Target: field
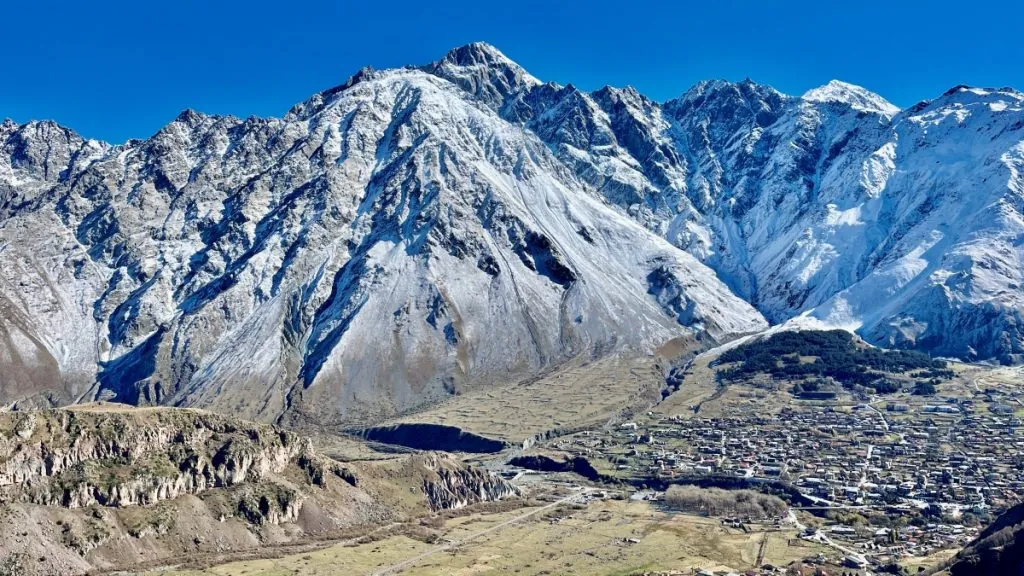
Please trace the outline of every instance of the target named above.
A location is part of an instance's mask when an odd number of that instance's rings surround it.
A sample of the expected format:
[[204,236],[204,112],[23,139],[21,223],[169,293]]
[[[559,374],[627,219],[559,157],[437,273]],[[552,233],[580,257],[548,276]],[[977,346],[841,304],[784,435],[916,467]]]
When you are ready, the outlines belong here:
[[[531,574],[629,574],[641,570],[705,568],[743,570],[753,567],[757,561],[784,565],[796,559],[816,554],[820,549],[814,544],[794,539],[795,532],[768,527],[749,531],[723,527],[716,519],[666,513],[647,501],[597,500],[585,505],[568,505],[449,519],[435,544],[402,535],[360,545],[342,544],[280,558],[229,563],[200,571],[157,570],[146,574],[153,576],[313,576],[397,573],[412,575]],[[517,522],[502,524],[531,513]],[[444,542],[456,543],[446,549]]]
[[420,422],[451,425],[476,434],[517,443],[538,434],[557,429],[570,430],[602,425],[613,417],[627,415],[636,410],[642,411],[658,400],[664,379],[657,357],[628,358],[612,357],[588,363],[577,363],[560,369],[549,375],[520,384],[474,390],[420,413],[401,418],[396,422]]

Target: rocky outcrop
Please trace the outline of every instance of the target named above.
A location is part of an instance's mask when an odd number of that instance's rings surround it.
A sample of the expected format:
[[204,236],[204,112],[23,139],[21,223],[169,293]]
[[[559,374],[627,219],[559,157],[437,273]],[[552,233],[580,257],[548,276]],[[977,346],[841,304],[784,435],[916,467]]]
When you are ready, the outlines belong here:
[[360,530],[417,517],[428,512],[516,496],[516,490],[499,478],[448,455],[429,453],[397,456],[365,462],[343,462],[321,455],[308,438],[276,427],[195,410],[168,408],[138,408],[109,404],[91,404],[72,408],[22,412],[0,412],[0,539],[0,559],[14,555],[29,557],[42,574],[79,574],[94,570],[132,569],[138,563],[192,554],[248,550],[351,530]]
[[414,464],[422,469],[423,477],[422,487],[430,507],[435,510],[461,508],[471,504],[498,500],[519,495],[516,488],[501,478],[481,468],[469,467],[448,454],[432,453],[414,456]]
[[[120,411],[116,408],[98,407],[82,409],[0,414],[0,497],[4,501],[77,508],[95,505],[118,507],[153,504],[187,494],[198,494],[213,488],[228,488],[247,483],[258,483],[293,466],[306,472],[309,482],[322,486],[331,475],[354,485],[356,476],[339,464],[316,455],[307,439],[276,428],[191,410]],[[301,498],[296,494],[273,501],[257,498],[250,511],[263,511],[261,518],[281,522],[295,517]]]
[[[192,410],[168,409],[127,409],[106,405],[95,405],[82,408],[0,413],[0,503],[25,503],[74,509],[92,506],[119,507],[151,505],[187,494],[200,494],[216,488],[227,489],[236,514],[255,524],[294,522],[298,517],[305,495],[290,484],[298,477],[308,486],[327,487],[337,481],[353,488],[361,486],[358,474],[345,465],[317,454],[308,439],[274,427]],[[412,455],[407,465],[418,477],[430,509],[456,508],[517,495],[516,488],[484,469],[470,467],[444,452]]]
[[239,499],[237,508],[240,516],[246,519],[249,523],[258,525],[267,524],[278,524],[295,522],[299,517],[303,499],[299,492],[294,489],[275,483],[268,484],[253,487],[244,491]]

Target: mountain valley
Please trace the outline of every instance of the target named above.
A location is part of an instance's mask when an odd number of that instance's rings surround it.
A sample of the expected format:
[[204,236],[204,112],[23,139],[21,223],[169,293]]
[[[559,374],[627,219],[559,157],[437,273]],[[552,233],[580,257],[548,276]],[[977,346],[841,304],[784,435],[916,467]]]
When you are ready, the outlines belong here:
[[[488,43],[455,48],[433,63],[383,70],[366,68],[275,118],[216,116],[187,109],[149,138],[114,144],[89,139],[50,120],[0,126],[0,574],[113,574],[255,576],[351,574],[713,574],[954,573],[1016,561],[1024,452],[1024,92],[960,86],[903,110],[861,87],[836,80],[795,97],[751,81],[702,81],[678,97],[657,103],[632,87],[589,90],[540,80]],[[752,492],[785,513],[748,514]],[[666,494],[686,485],[690,507],[674,509]]]

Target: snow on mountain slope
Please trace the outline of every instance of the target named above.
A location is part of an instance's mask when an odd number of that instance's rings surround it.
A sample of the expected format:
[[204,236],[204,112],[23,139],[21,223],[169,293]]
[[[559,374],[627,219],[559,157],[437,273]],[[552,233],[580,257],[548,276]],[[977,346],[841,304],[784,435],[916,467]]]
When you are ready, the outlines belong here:
[[505,117],[536,132],[579,177],[643,224],[710,265],[737,294],[753,303],[770,321],[781,322],[805,312],[832,324],[855,329],[877,345],[916,347],[951,356],[1017,362],[1024,351],[1020,301],[1018,229],[1021,210],[1020,148],[1024,133],[1020,92],[958,87],[938,99],[903,112],[865,89],[835,81],[795,99],[748,80],[738,83],[708,80],[666,104],[612,106],[604,95],[633,92],[604,89],[587,94],[570,87],[538,84],[511,100],[502,111]]
[[658,104],[630,88],[587,91],[539,81],[491,46],[479,43],[456,49],[431,65],[387,71],[362,70],[345,83],[298,104],[282,119],[211,117],[187,110],[151,138],[116,146],[90,141],[52,123],[0,124],[0,395],[4,402],[63,402],[94,398],[207,407],[257,418],[339,424],[393,414],[455,393],[466,386],[527,377],[577,355],[649,349],[684,334],[716,342],[785,321],[849,327],[875,343],[968,358],[1019,361],[1024,350],[1021,280],[1024,182],[1024,97],[1018,92],[960,87],[902,112],[863,88],[836,82],[794,98],[748,80],[702,82],[675,100]]
[[895,149],[895,167],[881,196],[877,222],[885,224],[888,237],[878,243],[871,256],[877,260],[873,272],[827,301],[811,314],[828,321],[850,316],[872,340],[895,346],[922,346],[939,354],[1018,361],[1024,339],[1021,242],[1024,237],[1024,178],[1019,170],[1024,163],[1024,95],[1014,92],[958,88],[931,102],[916,107],[899,116],[890,145]]
[[393,414],[454,393],[466,386],[525,377],[577,355],[651,349],[674,337],[689,335],[714,341],[767,326],[759,313],[728,290],[708,268],[612,206],[564,166],[534,134],[497,116],[505,96],[539,84],[490,47],[474,45],[454,51],[431,68],[361,72],[345,85],[317,95],[292,109],[284,119],[213,117],[187,111],[148,140],[113,147],[87,142],[55,126],[5,124],[0,168],[4,216],[0,224],[0,301],[3,305],[4,367],[4,402],[49,395],[54,403],[95,398],[204,407],[264,419],[340,424]]
[[824,103],[798,99],[765,131],[768,141],[778,142],[767,154],[739,155],[734,162],[758,166],[759,192],[754,201],[722,213],[739,227],[747,255],[744,265],[756,287],[752,300],[771,320],[780,321],[804,311],[839,325],[855,327],[872,342],[890,346],[913,346],[944,355],[1012,361],[1024,350],[1017,262],[1022,180],[1017,168],[1024,131],[1021,94],[1012,91],[986,92],[956,89],[934,101],[888,118],[891,111],[866,111],[863,106],[834,100]]
[[837,80],[832,80],[827,84],[807,92],[801,97],[805,102],[836,103],[847,105],[855,110],[870,113],[877,113],[882,114],[890,118],[900,112],[899,108],[893,105],[879,95],[870,92],[861,87]]

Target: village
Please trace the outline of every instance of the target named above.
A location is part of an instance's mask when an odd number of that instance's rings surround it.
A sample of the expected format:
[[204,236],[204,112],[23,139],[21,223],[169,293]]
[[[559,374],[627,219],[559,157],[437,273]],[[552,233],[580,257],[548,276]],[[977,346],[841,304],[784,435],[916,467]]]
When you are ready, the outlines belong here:
[[600,429],[582,431],[553,440],[547,447],[587,459],[599,469],[604,462],[608,475],[638,483],[648,478],[650,484],[692,483],[697,485],[752,486],[769,492],[783,488],[790,491],[792,521],[803,529],[800,537],[827,542],[849,553],[844,562],[853,568],[882,565],[964,546],[995,515],[1018,502],[1018,494],[1024,493],[1024,440],[1020,398],[997,388],[982,389],[976,386],[966,394],[927,397],[863,396],[852,402],[792,401],[769,415],[755,410],[730,411],[730,416],[702,417],[698,414],[669,415],[651,412],[640,418]]

